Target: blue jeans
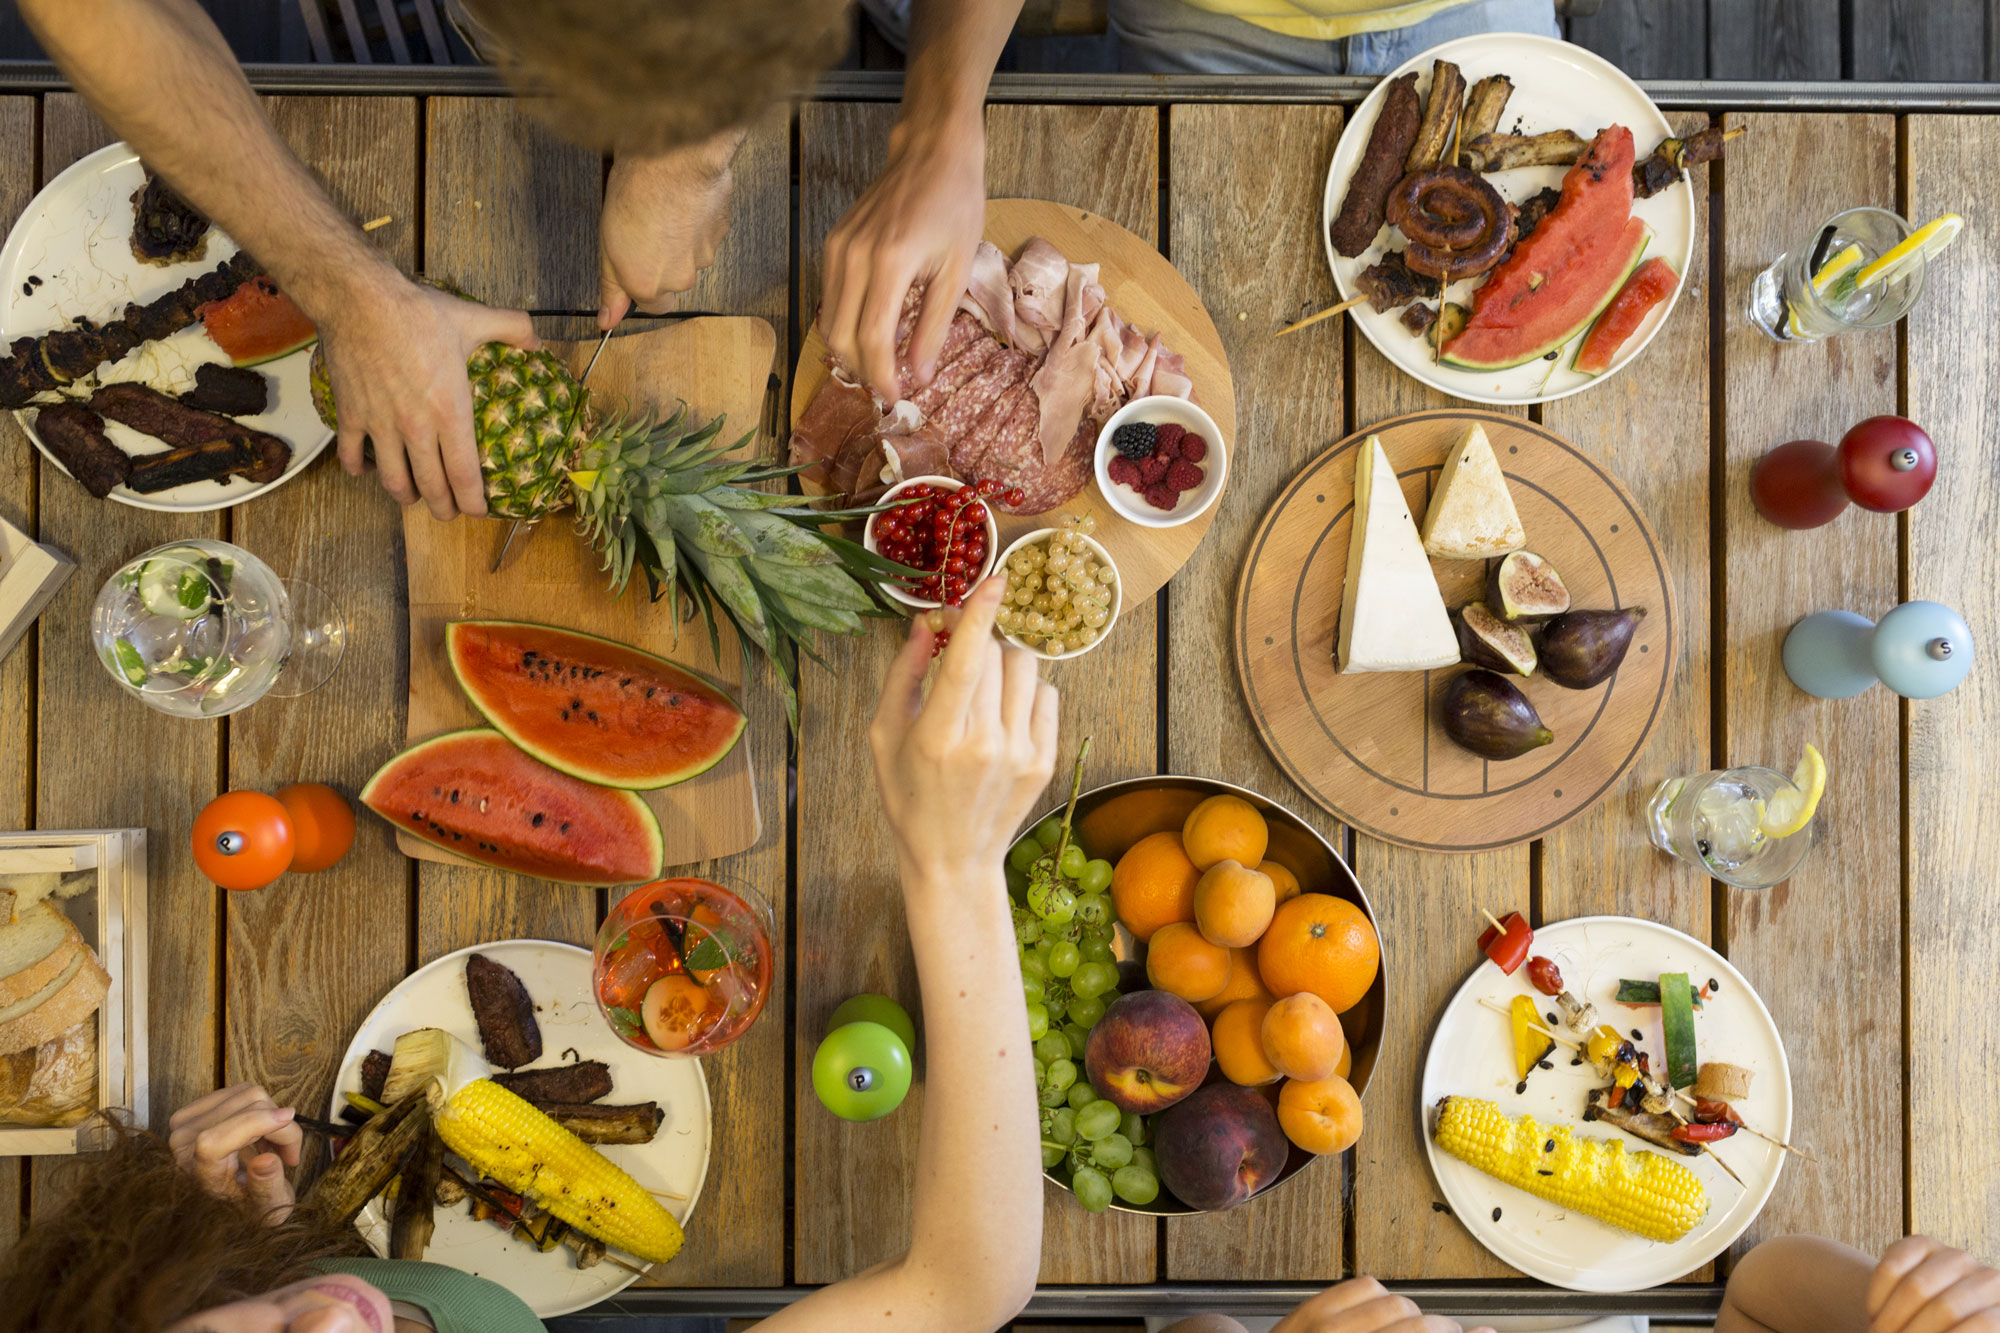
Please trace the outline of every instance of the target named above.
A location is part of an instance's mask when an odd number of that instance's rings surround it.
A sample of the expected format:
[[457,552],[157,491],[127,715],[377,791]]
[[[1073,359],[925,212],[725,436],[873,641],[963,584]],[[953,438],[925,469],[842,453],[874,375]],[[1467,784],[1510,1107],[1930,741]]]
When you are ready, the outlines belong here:
[[1142,73],[1369,75],[1385,74],[1421,51],[1452,39],[1487,32],[1522,32],[1560,38],[1552,0],[1478,0],[1450,8],[1412,26],[1327,40],[1283,36],[1238,18],[1211,13],[1179,0],[1110,0],[1110,29],[1116,36],[1122,71]]

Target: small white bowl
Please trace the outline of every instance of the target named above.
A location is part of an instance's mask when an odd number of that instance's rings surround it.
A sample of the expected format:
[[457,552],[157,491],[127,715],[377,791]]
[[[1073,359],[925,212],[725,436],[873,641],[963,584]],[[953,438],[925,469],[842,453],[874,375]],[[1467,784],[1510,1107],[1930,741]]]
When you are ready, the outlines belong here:
[[[922,482],[940,491],[958,491],[966,484],[954,478],[932,475],[909,478],[891,487],[877,503],[884,504],[891,503],[903,493]],[[995,567],[998,531],[991,504],[986,504],[986,558],[977,578],[968,579],[968,589],[972,588],[989,575]],[[942,602],[916,597],[890,582],[877,585],[889,597],[911,608],[926,610],[941,607]],[[876,522],[883,514],[871,514],[864,525],[864,547],[872,553],[881,554],[875,535]]]
[[[1092,537],[1085,535],[1082,539],[1099,561],[1111,568],[1114,575],[1113,587],[1116,594],[1111,603],[1108,618],[1097,638],[1084,648],[1053,655],[1044,653],[1039,647],[1003,630],[996,629],[1008,643],[1030,652],[1045,661],[1061,661],[1081,656],[1103,643],[1115,626],[1122,606],[1122,574],[1109,552]],[[994,569],[1004,571],[1013,554],[1024,547],[1044,541],[1061,529],[1050,527],[1031,531],[1012,543],[999,557]]]
[[[1095,480],[1107,503],[1124,519],[1144,527],[1169,528],[1189,522],[1210,507],[1225,487],[1229,451],[1216,424],[1202,408],[1187,399],[1165,395],[1153,395],[1132,400],[1107,419],[1098,436],[1094,458]],[[1111,438],[1119,427],[1132,421],[1148,421],[1158,424],[1175,423],[1202,437],[1208,445],[1207,455],[1198,465],[1205,471],[1202,485],[1182,494],[1175,508],[1164,512],[1147,503],[1139,492],[1109,478],[1109,462],[1116,454]]]

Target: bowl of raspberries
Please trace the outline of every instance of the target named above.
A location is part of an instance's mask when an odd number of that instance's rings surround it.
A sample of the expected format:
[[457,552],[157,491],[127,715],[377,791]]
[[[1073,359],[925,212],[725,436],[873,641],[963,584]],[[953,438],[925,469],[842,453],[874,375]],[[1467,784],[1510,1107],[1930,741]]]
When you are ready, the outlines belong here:
[[1205,411],[1187,399],[1156,395],[1133,400],[1111,416],[1100,432],[1095,455],[1096,483],[1117,514],[1140,526],[1166,528],[1188,522],[1206,510],[1221,493],[1228,464],[1219,429]]

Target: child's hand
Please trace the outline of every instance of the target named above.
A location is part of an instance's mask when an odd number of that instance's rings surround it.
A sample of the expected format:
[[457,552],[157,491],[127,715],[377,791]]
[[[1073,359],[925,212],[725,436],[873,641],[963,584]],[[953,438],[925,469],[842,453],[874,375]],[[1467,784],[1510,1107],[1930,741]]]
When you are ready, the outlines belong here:
[[284,1168],[297,1165],[303,1137],[290,1107],[278,1107],[261,1086],[245,1083],[220,1089],[172,1113],[168,1143],[177,1162],[192,1173],[208,1192],[223,1199],[243,1199],[265,1210],[267,1220],[275,1224],[290,1215],[295,1195]]
[[1952,1248],[1927,1236],[1914,1235],[1895,1242],[1884,1253],[1869,1284],[1866,1302],[1872,1333],[2000,1333],[2000,1272],[1982,1265],[1964,1251]]
[[1276,1326],[1273,1333],[1459,1333],[1461,1326],[1449,1318],[1423,1315],[1418,1306],[1407,1298],[1391,1294],[1373,1277],[1360,1277],[1335,1285],[1302,1304]]
[[936,636],[923,615],[916,618],[908,641],[890,667],[870,732],[878,786],[906,870],[953,876],[967,869],[999,869],[1013,834],[1048,783],[1054,767],[1058,713],[1057,691],[1040,677],[1037,657],[997,640],[991,631],[1005,585],[998,575],[983,582],[966,601],[927,700],[920,694]]

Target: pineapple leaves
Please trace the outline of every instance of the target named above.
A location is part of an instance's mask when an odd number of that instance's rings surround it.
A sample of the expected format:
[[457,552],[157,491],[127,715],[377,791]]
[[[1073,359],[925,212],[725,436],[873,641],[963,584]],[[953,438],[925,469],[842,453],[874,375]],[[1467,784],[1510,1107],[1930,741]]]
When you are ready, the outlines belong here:
[[676,536],[685,539],[693,548],[706,554],[739,559],[753,555],[755,548],[750,538],[732,520],[728,513],[701,496],[666,494],[650,498],[645,505],[645,516],[649,527],[670,527]]

